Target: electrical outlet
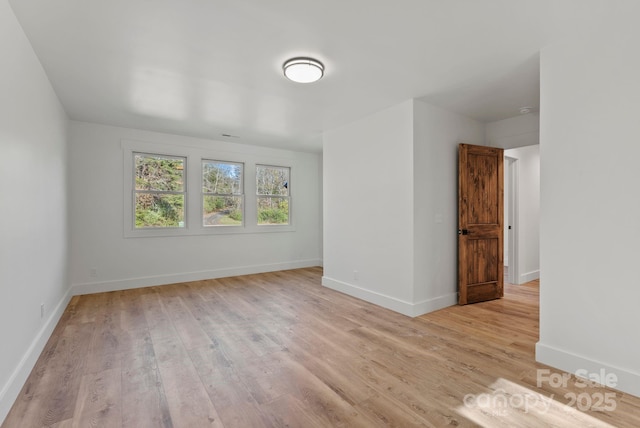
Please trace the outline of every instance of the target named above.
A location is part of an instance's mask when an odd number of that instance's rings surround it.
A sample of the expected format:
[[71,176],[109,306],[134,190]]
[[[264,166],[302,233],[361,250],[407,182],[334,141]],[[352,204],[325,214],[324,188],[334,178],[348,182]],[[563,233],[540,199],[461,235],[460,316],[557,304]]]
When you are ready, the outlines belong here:
[[359,272],[356,270],[354,270],[353,273],[353,278],[354,280],[358,280],[359,278]]
[[97,269],[95,268],[90,268],[89,271],[89,276],[92,277],[97,277]]
[[40,311],[41,319],[43,319],[45,314],[45,305],[43,302],[40,307]]

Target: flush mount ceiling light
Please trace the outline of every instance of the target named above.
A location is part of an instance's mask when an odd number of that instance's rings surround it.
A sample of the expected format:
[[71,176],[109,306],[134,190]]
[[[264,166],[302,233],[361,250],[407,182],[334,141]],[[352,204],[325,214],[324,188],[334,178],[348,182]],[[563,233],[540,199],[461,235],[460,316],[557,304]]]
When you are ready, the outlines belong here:
[[321,62],[311,58],[303,57],[298,57],[286,61],[283,66],[284,75],[289,79],[295,82],[302,83],[311,83],[320,79],[323,75],[324,71],[324,67]]

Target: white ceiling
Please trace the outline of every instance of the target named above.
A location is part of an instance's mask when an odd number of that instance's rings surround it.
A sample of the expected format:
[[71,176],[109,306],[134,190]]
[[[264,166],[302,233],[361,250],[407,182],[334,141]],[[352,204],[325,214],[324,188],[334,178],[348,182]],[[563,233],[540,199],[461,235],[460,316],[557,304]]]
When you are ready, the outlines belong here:
[[[542,47],[566,35],[589,29],[609,0],[316,0],[120,0],[98,1],[76,0],[9,0],[71,119],[222,140],[221,134],[238,135],[230,141],[301,150],[321,150],[321,133],[408,99],[417,98],[485,122],[516,116],[521,106],[539,107],[539,52]],[[311,85],[294,84],[283,77],[281,67],[286,58],[311,55],[326,64],[325,78]]]

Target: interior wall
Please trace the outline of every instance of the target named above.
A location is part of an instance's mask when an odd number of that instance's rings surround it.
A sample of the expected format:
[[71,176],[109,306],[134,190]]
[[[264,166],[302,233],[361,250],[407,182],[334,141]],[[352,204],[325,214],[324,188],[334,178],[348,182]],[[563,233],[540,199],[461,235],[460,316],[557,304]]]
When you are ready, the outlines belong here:
[[[0,50],[3,60],[0,69],[0,189],[2,204],[0,211],[0,335],[3,341],[0,356],[0,424],[4,419],[43,348],[69,298],[69,287],[67,271],[68,253],[66,155],[67,151],[67,117],[38,60],[6,0],[0,0]],[[45,312],[41,316],[41,304]]]
[[[70,136],[71,283],[76,294],[136,287],[309,266],[321,265],[321,166],[319,154],[287,151],[247,145],[199,139],[146,131],[71,121]],[[267,226],[262,232],[185,236],[124,238],[124,182],[123,141],[137,141],[150,143],[161,151],[164,146],[184,153],[206,150],[210,159],[247,161],[247,170],[254,162],[292,167],[291,190],[293,230],[275,232]],[[250,171],[245,171],[245,179],[251,180]],[[253,198],[252,194],[246,194],[245,198]]]
[[473,144],[484,144],[484,124],[416,100],[409,100],[338,129],[324,133],[324,139],[324,285],[411,316],[415,316],[455,304],[457,300],[457,146],[462,141]]
[[603,17],[599,27],[591,32],[544,48],[541,57],[541,265],[543,276],[541,283],[540,339],[535,350],[538,361],[572,373],[581,368],[595,374],[602,370],[617,375],[616,388],[640,397],[640,344],[637,330],[640,320],[637,264],[640,259],[640,226],[640,200],[637,196],[640,171],[638,165],[640,125],[637,102],[640,97],[640,56],[636,55],[640,31],[635,20],[640,13],[640,3],[627,1],[624,8],[610,8],[617,16]]
[[517,227],[518,277],[516,283],[521,284],[540,278],[540,248],[539,244],[540,224],[540,166],[539,145],[533,145],[504,151],[505,156],[516,159],[518,171],[517,176]]
[[406,314],[412,313],[413,307],[413,102],[410,100],[323,134],[324,242],[324,268],[323,285]]
[[415,100],[414,105],[414,149],[413,153],[414,243],[413,251],[414,263],[414,301],[419,313],[425,313],[457,303],[457,230],[458,189],[457,185],[458,167],[458,144],[462,142],[469,144],[484,145],[484,124],[458,114]]

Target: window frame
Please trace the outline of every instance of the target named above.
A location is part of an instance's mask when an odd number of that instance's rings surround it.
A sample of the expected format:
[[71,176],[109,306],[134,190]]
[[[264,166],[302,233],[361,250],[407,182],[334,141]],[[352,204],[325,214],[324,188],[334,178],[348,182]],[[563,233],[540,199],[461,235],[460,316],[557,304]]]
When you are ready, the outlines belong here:
[[[201,181],[200,190],[200,214],[202,218],[200,224],[200,226],[206,230],[211,229],[244,228],[246,224],[246,208],[245,185],[245,163],[243,162],[222,160],[205,157],[200,159],[200,177]],[[242,214],[242,220],[240,225],[204,225],[204,200],[205,196],[232,197],[241,196]],[[204,191],[204,163],[206,162],[224,164],[239,165],[241,168],[240,185],[241,193],[228,193],[213,193]]]
[[[134,230],[152,230],[156,231],[163,230],[182,230],[187,228],[188,224],[188,203],[187,198],[188,190],[188,168],[186,156],[170,155],[162,153],[152,153],[144,151],[131,151],[132,163],[131,177],[132,181],[132,190],[131,194],[132,200],[132,209],[130,214],[133,216],[132,223]],[[182,170],[182,191],[152,190],[138,190],[136,187],[136,163],[135,158],[139,155],[154,158],[182,160],[183,169]],[[183,218],[182,220],[183,226],[173,226],[163,227],[159,226],[141,227],[137,227],[136,222],[136,203],[138,194],[167,195],[183,195]]]
[[[119,171],[121,177],[122,199],[120,210],[122,220],[120,232],[124,238],[146,238],[228,235],[296,232],[295,219],[294,194],[289,187],[289,197],[290,211],[289,224],[257,225],[257,199],[249,196],[256,195],[256,165],[289,168],[291,181],[295,180],[294,174],[295,160],[285,157],[247,150],[242,147],[233,150],[216,147],[211,148],[195,143],[154,142],[123,138],[120,142],[123,169]],[[184,181],[186,191],[185,204],[185,227],[167,228],[135,228],[134,174],[135,169],[133,153],[143,153],[164,155],[170,157],[186,158]],[[232,163],[244,164],[243,189],[244,194],[243,227],[204,227],[202,216],[202,169],[196,165],[202,165],[202,159],[216,160],[225,159]]]
[[[255,218],[256,226],[259,228],[290,228],[293,226],[292,219],[292,188],[291,184],[292,180],[292,167],[290,166],[261,163],[255,163],[255,187],[256,185],[255,194],[255,209],[256,213]],[[257,184],[258,171],[259,167],[279,169],[284,169],[288,170],[287,195],[278,195],[262,194],[258,193],[258,182]],[[288,202],[288,223],[278,223],[276,224],[272,223],[260,224],[259,219],[259,205],[258,200],[265,197],[282,199],[286,199]]]

